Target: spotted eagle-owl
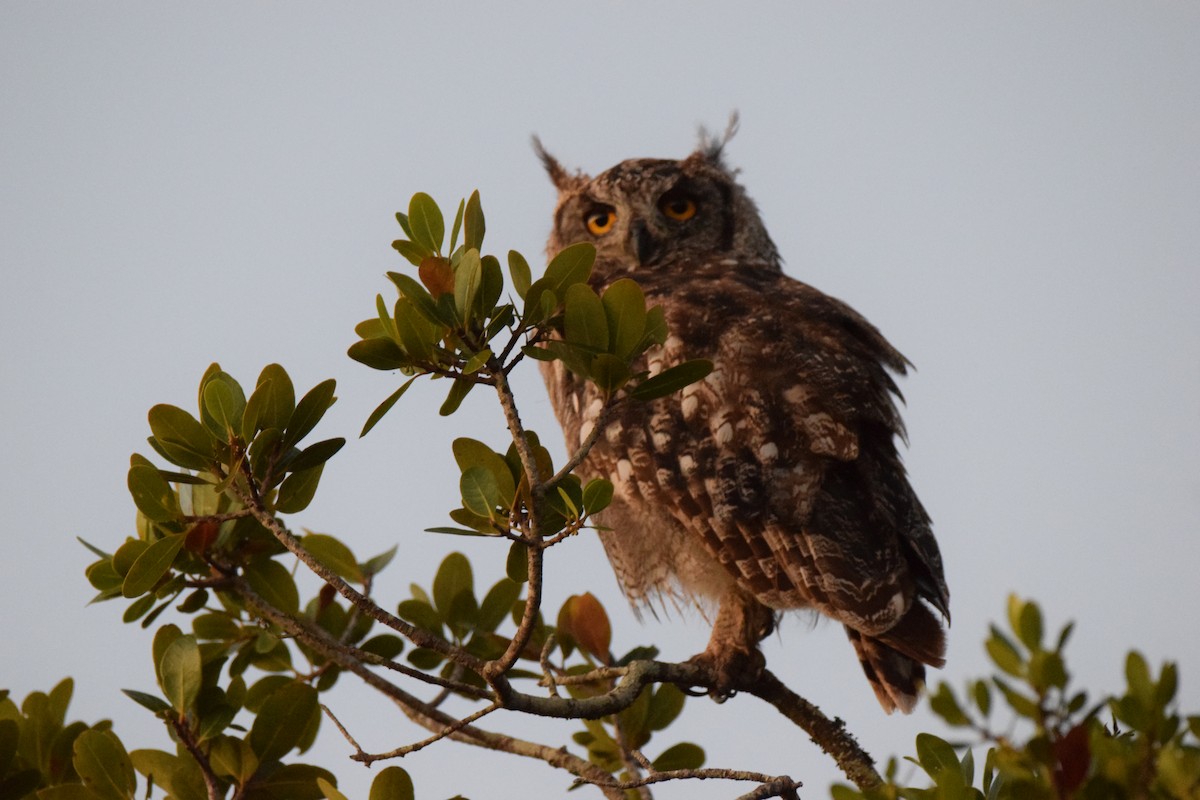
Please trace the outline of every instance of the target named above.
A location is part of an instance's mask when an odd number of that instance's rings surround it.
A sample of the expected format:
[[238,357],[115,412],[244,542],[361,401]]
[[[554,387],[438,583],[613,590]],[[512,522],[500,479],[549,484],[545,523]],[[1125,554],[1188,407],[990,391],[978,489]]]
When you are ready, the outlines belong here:
[[[683,160],[629,159],[594,178],[568,171],[534,142],[559,195],[547,251],[552,255],[573,242],[592,242],[598,251],[591,282],[597,290],[624,276],[637,280],[651,304],[662,304],[670,332],[666,344],[649,352],[642,367],[654,374],[687,359],[710,359],[715,367],[703,381],[651,403],[620,402],[581,469],[584,478],[605,477],[616,487],[613,504],[600,515],[602,541],[621,585],[636,609],[663,597],[717,609],[707,650],[696,657],[727,690],[763,666],[758,647],[784,609],[813,609],[842,623],[883,709],[911,711],[924,681],[924,665],[943,666],[946,637],[932,607],[949,620],[947,585],[928,516],[909,483],[894,441],[905,433],[894,399],[900,394],[888,370],[903,375],[908,361],[850,306],[782,273],[781,260],[753,203],[721,158],[729,132],[719,140],[702,135],[701,148]],[[542,365],[551,400],[572,453],[594,427],[601,404],[599,391],[555,362]]]

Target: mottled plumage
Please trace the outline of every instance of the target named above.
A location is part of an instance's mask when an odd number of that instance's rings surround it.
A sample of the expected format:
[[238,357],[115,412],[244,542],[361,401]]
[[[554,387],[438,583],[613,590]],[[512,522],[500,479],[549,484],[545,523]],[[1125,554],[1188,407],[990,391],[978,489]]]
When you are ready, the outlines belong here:
[[[708,358],[716,365],[706,380],[652,403],[621,402],[582,468],[584,475],[609,477],[616,488],[614,504],[601,515],[603,543],[624,591],[637,608],[664,596],[718,606],[711,642],[698,659],[713,668],[725,686],[762,664],[756,644],[773,629],[776,612],[810,608],[843,623],[883,708],[911,711],[924,679],[924,664],[943,665],[944,632],[931,607],[948,618],[948,592],[929,519],[908,482],[894,441],[905,433],[894,399],[900,395],[888,371],[903,375],[907,362],[875,328],[847,305],[783,274],[780,259],[751,201],[721,160],[722,141],[707,141],[685,160],[627,160],[594,178],[566,172],[550,155],[540,152],[560,195],[548,252],[586,240],[598,247],[592,282],[598,289],[623,276],[637,279],[651,304],[662,304],[671,333],[664,346],[649,351],[646,366],[653,374],[689,358]],[[547,385],[570,450],[575,449],[595,424],[600,394],[555,363],[543,365]]]

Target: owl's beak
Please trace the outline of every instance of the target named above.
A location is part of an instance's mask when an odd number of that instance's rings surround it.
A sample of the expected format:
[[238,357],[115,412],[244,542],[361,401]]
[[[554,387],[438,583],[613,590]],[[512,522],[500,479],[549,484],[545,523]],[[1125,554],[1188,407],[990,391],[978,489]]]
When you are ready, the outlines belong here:
[[651,232],[644,221],[640,219],[636,219],[631,223],[629,237],[632,251],[637,257],[639,264],[644,265],[658,256],[660,248],[660,243]]

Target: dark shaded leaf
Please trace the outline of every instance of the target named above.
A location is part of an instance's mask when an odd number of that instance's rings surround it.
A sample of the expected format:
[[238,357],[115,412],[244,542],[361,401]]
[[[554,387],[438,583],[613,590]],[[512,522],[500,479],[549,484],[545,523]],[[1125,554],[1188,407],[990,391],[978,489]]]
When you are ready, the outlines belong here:
[[410,360],[395,342],[387,338],[361,340],[352,344],[348,349],[347,353],[350,358],[371,368],[383,371],[392,371],[408,366]]
[[699,359],[682,363],[645,380],[629,392],[631,397],[640,401],[646,401],[666,396],[702,379],[712,372],[713,366],[711,361]]
[[486,228],[484,215],[481,206],[479,193],[476,189],[470,196],[466,203],[464,215],[464,248],[468,250],[472,249],[481,250]]
[[247,740],[261,761],[271,761],[283,757],[299,743],[313,714],[318,713],[316,689],[296,681],[289,681],[266,699],[253,724]]
[[156,714],[161,712],[170,710],[172,708],[171,704],[160,698],[154,695],[134,690],[127,689],[123,689],[122,692],[140,705]]
[[528,262],[520,253],[514,250],[510,250],[507,257],[510,277],[512,286],[518,297],[524,299],[531,284],[531,272]]
[[366,435],[382,418],[395,404],[409,388],[417,376],[414,376],[410,378],[378,406],[371,414],[367,420],[360,434],[360,438]]
[[454,380],[445,400],[439,410],[440,416],[448,416],[453,414],[459,407],[467,395],[471,391],[475,384],[466,380]]
[[328,410],[336,401],[334,394],[337,382],[333,379],[328,379],[319,383],[306,393],[298,403],[288,422],[283,439],[285,447],[294,446],[313,430]]
[[202,425],[187,412],[173,405],[157,404],[150,409],[148,417],[155,444],[164,456],[173,463],[186,468],[203,469],[210,467],[214,460],[214,441]]
[[184,542],[185,534],[175,534],[161,539],[153,543],[143,551],[133,563],[125,577],[122,587],[122,595],[133,599],[151,590],[154,586],[170,568]]
[[698,769],[703,765],[705,758],[705,751],[699,746],[692,743],[683,742],[670,747],[657,758],[653,760],[652,765],[656,771],[664,771],[680,769]]
[[574,284],[585,283],[590,275],[595,259],[595,248],[591,243],[581,242],[567,246],[555,256],[548,265],[544,277],[549,288],[560,302],[565,299],[567,288]]
[[281,513],[297,513],[305,509],[311,502],[316,492],[323,469],[322,465],[299,472],[293,472],[285,479],[280,487],[275,506],[275,510]]
[[439,567],[434,579],[432,590],[434,603],[443,619],[447,619],[456,597],[462,592],[474,596],[473,572],[469,561],[463,553],[453,552],[445,557]]
[[646,320],[647,315],[644,294],[636,282],[626,277],[615,282],[606,289],[601,299],[607,320],[610,340],[608,350],[619,358],[628,359],[635,355],[638,347],[645,334]]
[[340,437],[320,441],[313,444],[303,450],[293,459],[287,463],[288,472],[301,472],[323,464],[343,447],[346,440]]
[[397,766],[390,766],[383,769],[376,777],[372,783],[368,800],[414,800],[414,788],[410,777],[405,770]]
[[177,496],[158,469],[142,460],[133,462],[127,476],[127,485],[136,506],[148,519],[157,522],[169,522],[177,520],[182,515]]

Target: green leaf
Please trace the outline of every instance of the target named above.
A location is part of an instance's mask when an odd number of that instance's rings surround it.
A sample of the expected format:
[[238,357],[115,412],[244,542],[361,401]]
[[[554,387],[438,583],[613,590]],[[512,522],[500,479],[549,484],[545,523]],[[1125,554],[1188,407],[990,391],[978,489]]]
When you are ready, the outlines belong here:
[[287,613],[296,614],[299,609],[299,596],[293,576],[283,565],[273,559],[259,559],[245,566],[244,573],[252,589],[271,605]]
[[524,299],[531,284],[531,269],[523,255],[514,250],[510,250],[507,258],[511,282],[514,290],[520,299]]
[[919,762],[928,774],[936,780],[943,775],[951,773],[961,774],[959,761],[952,746],[938,737],[927,733],[919,733],[916,738],[916,748]]
[[295,393],[292,381],[282,366],[278,364],[270,364],[260,373],[256,387],[247,402],[242,421],[242,433],[244,441],[251,441],[259,430],[270,428],[284,429],[295,407]]
[[174,639],[166,648],[159,663],[159,672],[161,676],[161,686],[168,700],[176,711],[182,714],[191,711],[201,687],[202,679],[202,667],[200,650],[195,637],[191,635],[181,635]]
[[1139,652],[1131,650],[1127,654],[1125,666],[1125,672],[1130,694],[1148,706],[1153,703],[1155,688],[1148,664],[1145,659]]
[[416,279],[402,273],[394,272],[387,272],[388,277],[396,286],[401,296],[410,301],[414,309],[431,324],[442,326],[452,325],[454,320],[445,318],[432,296]]
[[178,466],[194,469],[208,469],[214,461],[214,441],[202,425],[187,412],[173,405],[159,404],[149,409],[148,418],[154,440],[166,458]]
[[410,222],[407,214],[403,212],[396,212],[396,219],[404,233],[410,240],[414,238]]
[[437,360],[435,356],[435,348],[443,335],[444,327],[428,320],[425,315],[411,298],[402,296],[397,299],[394,308],[395,323],[400,342],[410,361],[419,362],[429,362]]
[[481,206],[479,192],[477,190],[472,192],[465,206],[464,221],[464,248],[468,250],[472,249],[481,250],[486,228],[484,216]]
[[247,740],[260,760],[265,762],[279,759],[292,750],[300,741],[313,715],[319,713],[316,689],[298,681],[291,681],[271,694],[266,700],[254,721]]
[[407,219],[410,231],[410,237],[417,243],[435,252],[440,252],[445,232],[443,215],[436,203],[428,194],[418,192],[411,197]]
[[705,751],[699,746],[693,743],[683,742],[669,748],[651,763],[656,771],[664,771],[680,769],[698,769],[703,765],[705,758]]
[[160,698],[154,695],[134,690],[124,689],[122,692],[140,705],[156,714],[172,709],[171,704]]
[[463,220],[465,204],[465,200],[460,200],[452,227],[450,242],[448,250],[451,254],[456,250],[458,238],[461,231]]
[[317,778],[317,784],[323,794],[325,800],[348,800],[348,798],[337,789],[334,785],[324,778]]
[[460,406],[467,395],[476,384],[466,380],[454,380],[445,400],[439,410],[440,416],[448,416],[453,414]]
[[713,362],[702,359],[685,362],[665,370],[660,373],[645,380],[631,390],[629,394],[633,398],[640,401],[648,401],[669,395],[705,378],[713,370]]
[[414,598],[399,602],[398,609],[398,615],[403,619],[426,631],[442,637],[444,621],[442,616],[426,599]]
[[626,362],[616,356],[606,353],[601,353],[593,358],[588,370],[591,378],[599,388],[609,397],[626,384],[631,374]]
[[506,560],[506,575],[512,580],[520,584],[528,582],[528,547],[520,542],[512,542]]
[[567,288],[572,285],[587,282],[595,260],[595,247],[586,241],[567,246],[555,256],[548,265],[545,274],[548,287],[560,301],[565,300]]
[[471,318],[474,302],[482,284],[482,265],[479,251],[475,249],[468,249],[463,255],[454,272],[454,292],[455,306],[458,310],[460,317],[465,321]]
[[647,311],[645,331],[642,341],[634,351],[641,352],[653,345],[662,345],[666,340],[668,333],[668,328],[662,306],[654,306]]
[[648,730],[655,731],[664,730],[675,720],[682,711],[686,698],[683,692],[673,684],[665,683],[660,685],[651,698],[645,721],[645,725]]
[[[516,491],[513,475],[506,460],[482,442],[467,438],[458,438],[453,442],[452,447],[457,464],[464,473],[472,467],[481,467],[489,473],[495,486],[494,498],[495,504],[505,509],[510,508]],[[490,516],[490,507],[484,511],[463,503],[469,510],[482,516]]]
[[360,434],[360,438],[366,435],[383,417],[390,410],[409,388],[415,380],[417,376],[412,376],[377,407],[368,418]]
[[403,368],[409,365],[409,358],[399,346],[389,338],[375,338],[361,340],[352,344],[346,352],[350,358],[371,368],[382,371],[391,371]]
[[947,723],[952,726],[965,726],[970,724],[970,720],[963,711],[954,693],[946,683],[942,682],[939,686],[937,692],[930,695],[930,708]]
[[1032,652],[1039,650],[1041,646],[1043,633],[1043,625],[1042,616],[1039,608],[1034,602],[1025,602],[1020,605],[1014,630],[1023,644]]
[[432,590],[434,603],[442,618],[448,618],[455,600],[460,593],[474,594],[473,573],[470,563],[466,556],[458,552],[452,552],[445,557],[439,567],[434,579]]
[[626,277],[615,282],[606,289],[601,299],[607,320],[610,340],[607,349],[616,356],[626,360],[637,354],[638,348],[645,334],[647,316],[644,293],[636,282]]
[[601,511],[609,505],[613,498],[614,489],[612,483],[606,479],[598,478],[592,480],[584,487],[583,494],[584,507],[589,515]]
[[996,626],[991,626],[991,635],[985,643],[986,650],[998,668],[1008,674],[1019,678],[1025,676],[1024,663],[1021,655],[1014,644]]
[[215,438],[221,441],[228,441],[231,435],[241,434],[243,418],[247,403],[243,390],[236,380],[224,372],[219,372],[204,384],[202,395],[202,421]]
[[485,467],[475,466],[469,468],[462,473],[460,480],[460,489],[464,507],[476,515],[489,518],[495,515],[495,507],[501,503],[501,496],[499,487],[491,471]]
[[509,614],[521,591],[521,585],[511,579],[506,577],[497,582],[488,592],[479,606],[479,613],[477,621],[479,629],[493,632]]
[[292,472],[301,472],[323,464],[343,447],[346,439],[338,437],[315,443],[307,447],[287,463],[287,471]]
[[375,575],[381,572],[390,564],[398,550],[398,546],[393,546],[392,548],[369,559],[362,564],[362,570],[364,574],[371,575]]
[[301,545],[320,561],[344,579],[355,582],[362,583],[363,575],[351,550],[343,543],[335,537],[318,533],[311,533],[304,536],[301,540]]
[[185,534],[175,534],[161,539],[153,543],[143,551],[133,563],[125,577],[122,587],[122,594],[129,598],[137,597],[152,589],[155,585],[170,568],[185,539]]
[[567,287],[565,294],[564,321],[564,333],[566,341],[570,344],[596,352],[605,352],[609,345],[609,333],[607,319],[601,300],[587,283],[576,283]]
[[294,446],[312,431],[320,421],[326,412],[336,401],[334,394],[337,382],[333,379],[328,379],[316,385],[301,398],[289,420],[284,435],[284,447]]
[[158,469],[151,465],[135,462],[127,474],[127,485],[136,506],[148,519],[157,522],[170,522],[178,520],[181,514],[177,496]]
[[490,316],[496,311],[495,307],[503,290],[504,283],[503,274],[499,261],[494,255],[483,255],[481,259],[481,275],[480,288],[475,301],[475,310],[478,315],[485,317]]
[[414,800],[414,788],[409,774],[403,769],[397,766],[390,766],[383,769],[376,777],[372,783],[368,800]]
[[274,510],[280,513],[297,513],[305,509],[311,502],[315,494],[323,469],[323,464],[319,466],[298,472],[293,472],[285,479],[280,487]]
[[425,259],[433,254],[426,248],[409,240],[396,240],[392,242],[392,247],[398,251],[404,258],[414,265],[418,265]]

